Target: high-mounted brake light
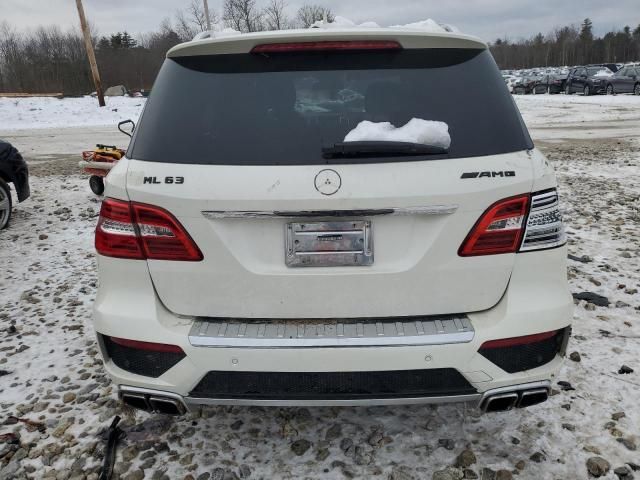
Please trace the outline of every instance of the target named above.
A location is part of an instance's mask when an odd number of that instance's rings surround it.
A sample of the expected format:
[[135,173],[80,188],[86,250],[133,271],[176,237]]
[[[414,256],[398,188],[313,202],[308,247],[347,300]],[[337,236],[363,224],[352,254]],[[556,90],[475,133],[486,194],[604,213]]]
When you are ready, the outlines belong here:
[[459,256],[472,256],[508,253],[515,253],[519,247],[524,233],[524,221],[528,212],[530,196],[526,194],[501,200],[490,207],[480,218],[459,249]]
[[103,202],[98,223],[96,228],[95,241],[96,250],[102,255],[116,258],[191,261],[200,261],[203,257],[198,247],[186,231],[173,215],[159,207],[107,198]]
[[278,53],[308,51],[327,51],[368,50],[402,50],[400,42],[387,40],[358,40],[356,41],[328,41],[306,42],[261,44],[252,48],[251,53]]

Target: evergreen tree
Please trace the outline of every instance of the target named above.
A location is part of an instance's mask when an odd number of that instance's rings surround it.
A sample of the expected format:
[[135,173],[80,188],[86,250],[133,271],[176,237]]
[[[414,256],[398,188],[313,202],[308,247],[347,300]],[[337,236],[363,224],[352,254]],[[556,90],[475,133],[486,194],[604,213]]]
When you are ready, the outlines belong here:
[[126,31],[122,33],[121,38],[122,48],[134,48],[137,44],[137,40],[133,39]]
[[107,50],[112,47],[111,46],[110,40],[103,36],[104,37],[101,37],[97,44],[97,49],[100,50]]
[[592,22],[589,18],[585,18],[581,25],[580,39],[583,43],[592,42],[593,40],[593,26]]
[[111,35],[110,40],[111,48],[116,49],[122,48],[122,35],[119,31],[118,33],[114,34]]

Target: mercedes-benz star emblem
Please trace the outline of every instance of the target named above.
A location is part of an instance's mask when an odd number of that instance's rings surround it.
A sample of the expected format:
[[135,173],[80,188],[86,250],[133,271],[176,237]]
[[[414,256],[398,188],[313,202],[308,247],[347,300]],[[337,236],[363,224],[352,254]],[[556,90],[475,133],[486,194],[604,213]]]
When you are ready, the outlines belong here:
[[316,190],[324,195],[332,195],[340,189],[341,185],[341,178],[339,174],[334,170],[330,169],[324,169],[319,172],[316,176],[314,181]]

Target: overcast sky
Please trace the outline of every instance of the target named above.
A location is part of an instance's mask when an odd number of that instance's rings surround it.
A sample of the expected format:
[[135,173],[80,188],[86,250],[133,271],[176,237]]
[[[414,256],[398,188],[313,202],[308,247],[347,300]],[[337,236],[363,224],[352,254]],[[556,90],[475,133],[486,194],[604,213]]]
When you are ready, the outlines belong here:
[[[337,14],[359,22],[371,20],[383,25],[406,23],[429,18],[456,26],[466,33],[474,34],[488,41],[505,36],[511,39],[530,36],[539,32],[547,33],[557,26],[580,23],[585,16],[592,18],[595,33],[599,34],[628,25],[633,28],[640,23],[640,0],[421,0],[309,0],[288,0],[288,9],[291,15],[302,3],[319,3],[330,7]],[[165,17],[171,17],[177,8],[184,7],[191,0],[84,0],[86,15],[101,35],[125,30],[135,35],[154,30]],[[57,24],[64,28],[75,27],[78,23],[77,13],[74,0],[0,0],[0,21],[5,20],[22,31],[40,25]],[[223,0],[209,0],[210,9],[220,12]],[[257,0],[258,4],[263,5],[269,0]]]

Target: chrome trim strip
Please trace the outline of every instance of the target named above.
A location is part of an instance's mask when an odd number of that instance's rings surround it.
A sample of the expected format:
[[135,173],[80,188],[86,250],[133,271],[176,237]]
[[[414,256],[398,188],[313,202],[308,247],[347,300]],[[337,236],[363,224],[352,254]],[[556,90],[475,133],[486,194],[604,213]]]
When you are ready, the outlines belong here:
[[443,215],[452,214],[458,209],[458,205],[434,205],[432,206],[396,207],[390,208],[368,209],[330,210],[270,211],[272,210],[258,211],[236,211],[232,210],[210,211],[202,211],[203,216],[209,219],[244,218],[307,218],[330,217],[356,217],[390,215],[394,216],[417,215]]
[[250,321],[238,319],[201,319],[194,322],[189,333],[189,341],[192,346],[215,348],[310,348],[325,347],[336,348],[404,346],[421,346],[466,343],[473,341],[475,332],[468,316],[415,319],[380,319],[344,321],[340,320],[268,320]]
[[285,399],[269,400],[247,399],[226,399],[184,397],[184,401],[190,409],[197,406],[230,405],[246,406],[285,407],[303,406],[310,407],[335,406],[363,406],[386,405],[434,404],[461,402],[477,402],[481,399],[481,394],[469,394],[467,395],[462,395],[431,397],[423,397],[368,399],[342,399],[320,400],[291,400]]

